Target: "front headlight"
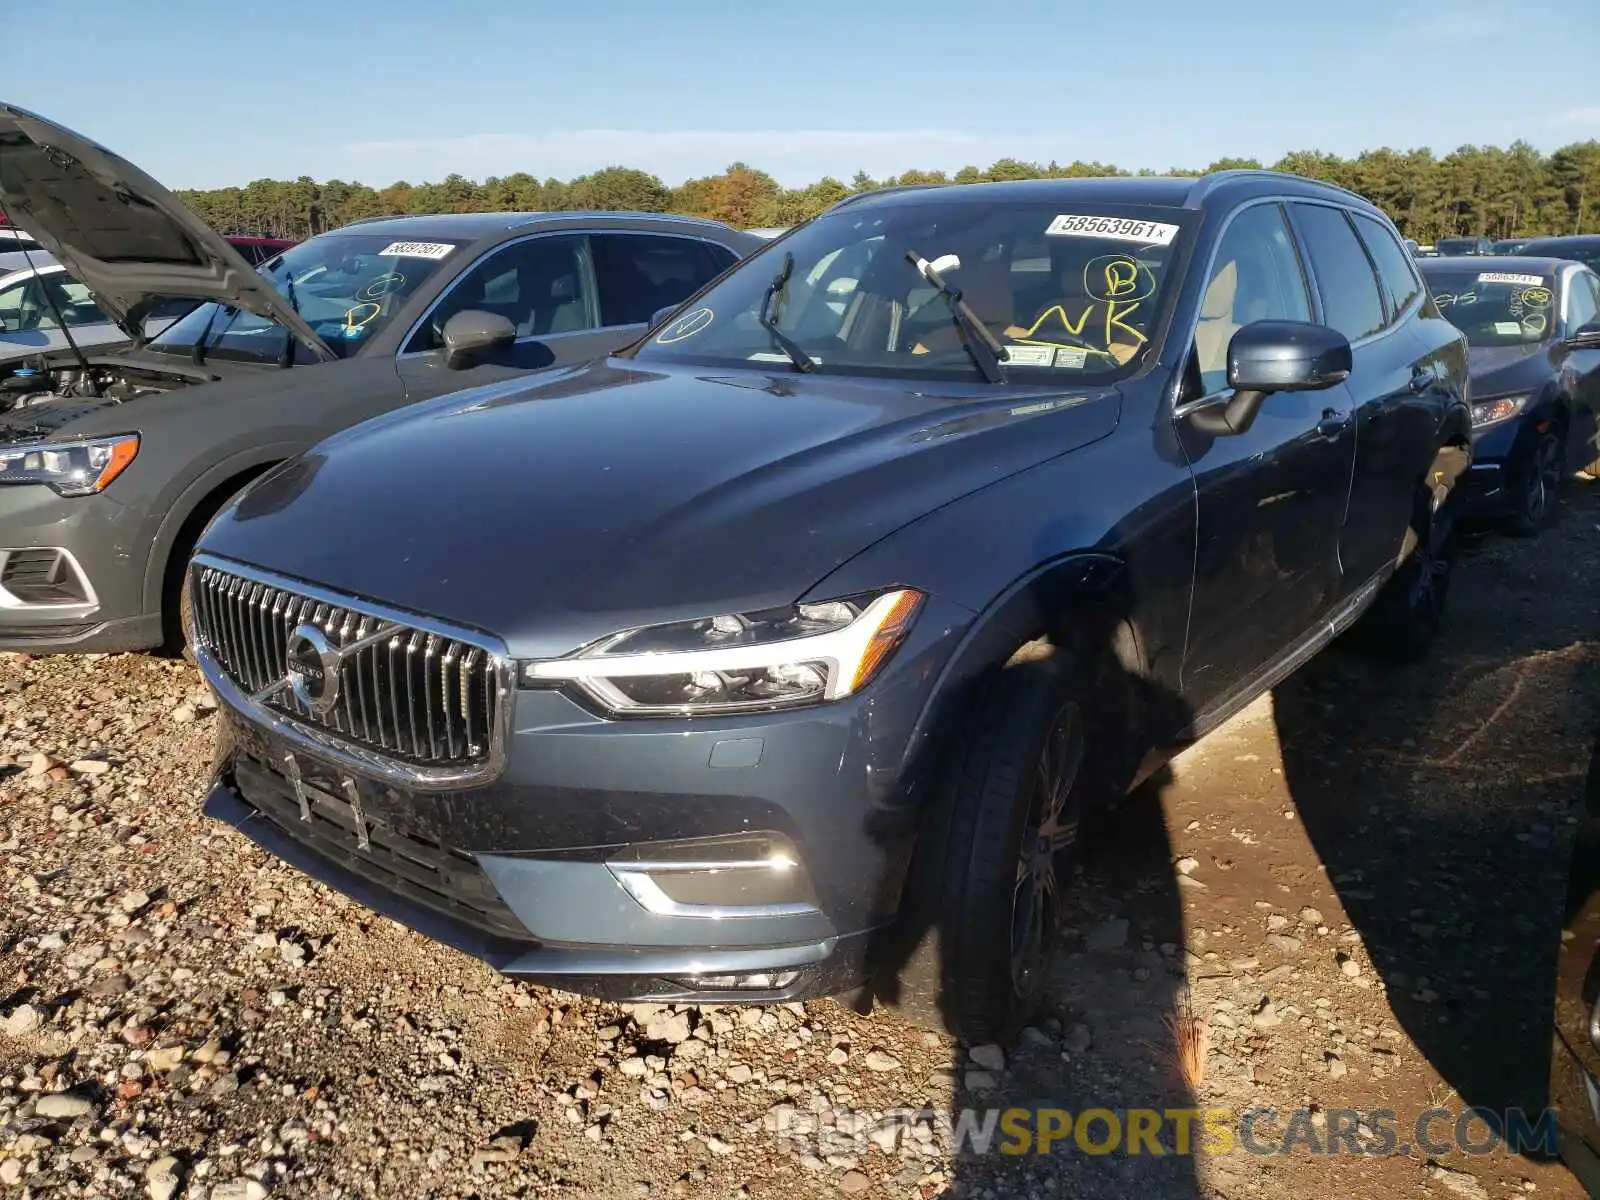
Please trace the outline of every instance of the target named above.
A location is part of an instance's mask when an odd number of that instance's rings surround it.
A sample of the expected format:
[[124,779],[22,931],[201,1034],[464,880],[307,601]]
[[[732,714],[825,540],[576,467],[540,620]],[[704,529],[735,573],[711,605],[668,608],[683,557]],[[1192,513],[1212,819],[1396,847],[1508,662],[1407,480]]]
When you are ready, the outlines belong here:
[[1472,427],[1476,429],[1500,423],[1511,418],[1523,410],[1530,398],[1529,394],[1510,395],[1474,403],[1472,407]]
[[81,496],[101,492],[133,461],[138,451],[140,440],[136,433],[99,439],[56,443],[33,443],[14,447],[0,446],[0,484],[46,484],[63,496]]
[[922,592],[901,588],[865,596],[747,614],[732,614],[634,629],[611,635],[565,658],[524,663],[520,675],[526,685],[573,683],[610,714],[626,716],[694,716],[787,708],[838,700],[859,691],[875,676],[904,637],[923,600]]

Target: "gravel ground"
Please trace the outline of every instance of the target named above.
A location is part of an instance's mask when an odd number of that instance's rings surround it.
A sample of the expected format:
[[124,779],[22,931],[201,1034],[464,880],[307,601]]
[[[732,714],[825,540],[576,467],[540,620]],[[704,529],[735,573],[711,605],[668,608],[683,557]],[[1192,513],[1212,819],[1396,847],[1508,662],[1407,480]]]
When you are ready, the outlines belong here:
[[[0,659],[0,1195],[197,1197],[866,1196],[1577,1196],[1559,1169],[1504,1154],[1311,1154],[1352,1108],[1365,1146],[1381,1108],[1397,1112],[1401,1145],[1417,1112],[1435,1105],[1540,1106],[1568,824],[1600,699],[1593,637],[1600,608],[1600,487],[1574,483],[1561,526],[1532,544],[1491,537],[1476,545],[1457,577],[1450,640],[1427,664],[1394,672],[1334,650],[1249,710],[1088,832],[1048,1014],[1008,1058],[824,1002],[754,1009],[624,1008],[510,982],[328,892],[197,815],[212,744],[210,698],[186,664],[136,656]],[[1300,1117],[1299,1146],[1288,1154],[951,1156],[952,1109],[1009,1105],[1276,1108],[1257,1136],[1275,1145]],[[1209,1030],[1203,1082],[1184,1082],[1166,1018],[1187,1007]]]

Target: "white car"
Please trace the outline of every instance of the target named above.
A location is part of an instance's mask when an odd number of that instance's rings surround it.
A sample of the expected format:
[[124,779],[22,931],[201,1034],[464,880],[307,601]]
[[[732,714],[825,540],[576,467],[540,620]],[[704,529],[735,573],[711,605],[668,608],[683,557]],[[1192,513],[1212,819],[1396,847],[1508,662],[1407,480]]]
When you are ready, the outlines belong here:
[[56,260],[26,231],[7,226],[0,226],[0,276],[19,270],[53,264]]
[[[87,287],[41,251],[34,254],[49,264],[0,275],[0,372],[33,355],[69,348],[63,322],[79,349],[102,349],[128,343],[128,335],[102,312]],[[158,305],[145,322],[145,336],[152,337],[195,306],[192,300],[180,300]]]

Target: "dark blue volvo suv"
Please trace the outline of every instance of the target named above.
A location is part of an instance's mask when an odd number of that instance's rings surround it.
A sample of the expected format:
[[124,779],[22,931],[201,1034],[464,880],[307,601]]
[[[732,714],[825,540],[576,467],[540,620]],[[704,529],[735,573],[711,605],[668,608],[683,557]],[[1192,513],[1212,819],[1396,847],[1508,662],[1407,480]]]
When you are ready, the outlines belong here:
[[1056,930],[1061,870],[1087,806],[1109,803],[1347,630],[1402,656],[1420,653],[1439,627],[1452,561],[1455,482],[1471,460],[1464,338],[1438,312],[1391,222],[1356,194],[1278,173],[1225,172],[1203,178],[1046,181],[893,190],[850,198],[730,269],[622,352],[575,368],[468,390],[357,426],[266,475],[210,523],[191,566],[192,642],[224,709],[224,739],[206,810],[322,880],[511,974],[619,998],[763,1001],[848,992],[881,996],[972,1039],[1004,1038],[1034,1007]]

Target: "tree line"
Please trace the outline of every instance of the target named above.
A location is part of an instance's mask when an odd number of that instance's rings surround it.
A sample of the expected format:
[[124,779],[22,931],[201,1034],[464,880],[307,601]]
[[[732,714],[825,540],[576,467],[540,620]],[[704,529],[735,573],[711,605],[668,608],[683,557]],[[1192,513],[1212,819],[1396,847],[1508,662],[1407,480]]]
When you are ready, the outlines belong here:
[[[1149,169],[1131,172],[1103,162],[1037,163],[1004,158],[983,169],[972,165],[955,172],[913,171],[880,181],[860,172],[848,183],[829,177],[800,188],[784,188],[770,175],[740,161],[720,173],[671,187],[650,173],[616,165],[566,181],[520,172],[475,182],[455,173],[436,183],[397,182],[382,188],[340,180],[258,180],[245,186],[179,192],[186,203],[219,230],[302,239],[363,218],[448,212],[619,210],[680,213],[717,219],[742,228],[791,225],[810,218],[847,195],[889,185],[1161,174]],[[1289,153],[1268,168],[1334,183],[1360,193],[1388,211],[1404,234],[1425,244],[1450,235],[1481,235],[1497,238],[1600,231],[1600,139],[1567,145],[1547,155],[1521,140],[1507,148],[1464,146],[1440,158],[1429,150],[1376,149],[1348,158],[1309,150]],[[1201,170],[1177,169],[1166,174],[1192,176],[1230,167],[1262,168],[1255,159],[1222,159]]]

